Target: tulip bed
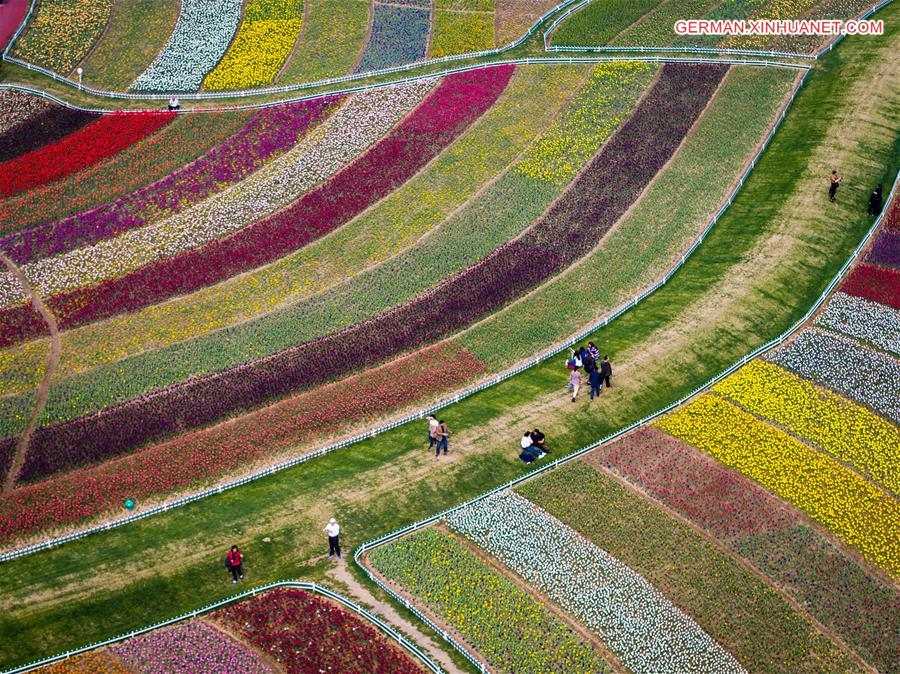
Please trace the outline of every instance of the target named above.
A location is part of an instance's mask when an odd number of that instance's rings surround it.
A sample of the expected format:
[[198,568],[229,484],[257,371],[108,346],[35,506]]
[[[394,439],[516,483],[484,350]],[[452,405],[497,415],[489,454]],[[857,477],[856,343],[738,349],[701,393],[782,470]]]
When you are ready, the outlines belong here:
[[35,670],[41,674],[141,674],[126,666],[122,662],[105,651],[93,651],[81,655],[75,656]]
[[207,75],[202,86],[207,90],[241,89],[265,85],[272,82],[292,50],[300,32],[303,13],[302,0],[248,0],[244,13],[244,18],[233,42],[218,65]]
[[900,357],[900,310],[838,291],[831,298],[816,320],[816,325],[831,330],[838,331],[856,339],[873,345]]
[[885,230],[879,233],[865,259],[867,263],[896,269],[900,267],[900,232]]
[[361,59],[354,71],[360,73],[408,63],[424,58],[430,31],[430,8],[411,5],[405,6],[375,2],[369,38]]
[[120,152],[169,123],[175,115],[169,112],[147,112],[135,113],[117,112],[102,117],[54,143],[21,156],[0,165],[0,197],[5,198],[61,179],[91,166]]
[[434,12],[434,25],[429,52],[431,57],[435,58],[448,55],[482,51],[494,48],[494,0],[436,0]]
[[13,55],[21,59],[57,72],[67,76],[87,54],[103,32],[112,11],[112,0],[42,0],[37,6],[37,11],[32,17],[26,29],[14,45]]
[[[256,114],[239,130],[199,158],[151,184],[90,210],[56,221],[49,221],[4,238],[0,244],[11,257],[21,264],[56,255],[118,236],[131,229],[140,228],[166,217],[171,217],[248,176],[272,159],[286,152],[332,111],[338,101],[327,98],[281,106],[265,108]],[[50,283],[54,274],[65,275],[66,266],[51,260],[47,265],[60,264],[45,272]],[[7,295],[7,301],[16,297]]]
[[143,674],[274,674],[274,670],[261,660],[259,656],[240,642],[198,619],[144,634],[109,647],[109,652],[134,671]]
[[887,305],[896,309],[900,309],[900,270],[890,269],[863,264],[855,267],[839,288],[844,292]]
[[295,588],[279,588],[218,610],[209,616],[212,621],[222,624],[274,660],[286,674],[301,674],[325,672],[337,672],[349,674],[421,674],[421,665],[375,629],[352,614],[324,599]]
[[207,152],[237,131],[253,114],[247,110],[197,115],[180,115],[160,130],[107,160],[85,169],[70,177],[0,202],[0,231],[10,231],[60,219],[75,213],[96,207],[164,177]]
[[573,462],[521,485],[516,491],[551,514],[639,574],[694,620],[750,672],[821,672],[826,661],[828,672],[860,672],[860,668],[792,607],[784,598],[727,554],[714,547],[703,534],[668,515],[656,505],[583,462]]
[[[371,423],[417,400],[424,390],[433,396],[458,387],[483,371],[483,366],[470,354],[451,346],[439,346],[419,352],[314,391],[296,396],[216,426],[180,435],[166,442],[118,459],[72,471],[0,496],[0,542],[6,543],[41,530],[75,522],[102,514],[119,505],[124,498],[156,497],[179,488],[202,485],[261,461],[270,462],[281,454],[329,436],[346,431],[352,424]],[[38,431],[33,438],[21,478],[38,479],[66,468],[120,456],[130,444],[122,441],[138,428],[112,425],[105,444],[79,445],[61,436],[50,437]],[[4,473],[15,442],[7,440],[0,448]]]
[[50,105],[35,115],[29,116],[13,127],[0,134],[0,161],[6,162],[55,142],[75,132],[100,117],[96,114],[54,105]]
[[[824,0],[814,5],[801,17],[805,19],[846,20],[854,18],[870,8],[875,4],[870,0]],[[834,36],[814,36],[788,35],[771,39],[765,48],[784,52],[806,54],[813,54],[819,51],[829,42],[834,39]]]
[[[800,18],[820,0],[769,0],[759,4],[758,8],[750,14],[749,19],[766,19],[783,20]],[[771,36],[764,35],[746,35],[744,36],[730,36],[721,40],[719,47],[729,49],[764,49],[772,40]]]
[[865,558],[896,576],[900,570],[900,503],[894,498],[830,457],[802,443],[783,431],[771,426],[715,395],[706,395],[655,422],[658,427],[705,452],[756,481],[805,512],[849,545],[859,550]]
[[375,549],[368,555],[367,564],[411,594],[429,610],[441,618],[489,663],[493,671],[521,674],[541,674],[555,672],[570,674],[600,674],[612,671],[597,651],[577,637],[571,629],[528,592],[490,566],[452,536],[429,528]]
[[693,621],[640,576],[621,562],[521,496],[505,491],[469,505],[444,518],[448,525],[474,542],[556,603],[597,633],[631,672],[653,674],[695,671],[712,672],[745,672],[744,668]]
[[852,467],[878,484],[900,495],[900,429],[869,411],[825,389],[820,388],[772,363],[760,360],[755,360],[712,388],[713,391],[739,405],[743,409],[784,430]]
[[[249,176],[228,187],[221,180],[213,184],[220,190],[195,204],[151,226],[124,232],[92,247],[26,266],[24,272],[44,293],[56,293],[120,276],[153,263],[162,258],[170,258],[223,238],[291,204],[356,159],[413,109],[434,86],[432,80],[356,94],[344,104],[333,119],[327,118],[326,126],[307,141],[295,147]],[[293,135],[295,139],[331,112],[334,103],[326,99],[304,105],[296,114],[297,121]],[[287,135],[290,124],[282,127]]]
[[767,355],[766,359],[867,406],[894,422],[900,422],[900,397],[897,392],[896,382],[900,380],[900,363],[896,358],[863,347],[853,340],[815,329],[806,329],[790,342]]
[[0,138],[4,138],[9,131],[54,106],[50,100],[23,92],[12,90],[0,90]]
[[241,18],[242,0],[182,0],[180,13],[173,33],[154,61],[133,83],[132,88],[139,91],[197,91],[204,78],[222,58],[231,43]]
[[[510,65],[454,74],[445,78],[417,109],[363,156],[315,191],[308,193],[289,207],[246,228],[231,236],[94,286],[52,296],[46,301],[58,318],[61,327],[69,328],[119,313],[144,307],[176,295],[190,292],[275,260],[340,226],[405,182],[459,135],[494,103],[505,87],[514,69]],[[29,305],[20,305],[0,312],[5,323],[0,331],[2,341],[8,344],[43,331],[39,318]]]
[[650,13],[645,15],[608,42],[612,46],[628,46],[663,47],[672,45],[679,36],[675,32],[674,27],[677,20],[689,18],[700,18],[704,16],[712,9],[722,4],[715,0],[669,0],[656,8]]
[[557,27],[550,39],[556,45],[579,45],[592,46],[605,44],[648,12],[661,4],[661,0],[594,0],[573,14]]
[[655,428],[644,427],[614,443],[599,448],[586,458],[591,464],[612,469],[679,514],[701,527],[737,554],[748,559],[801,603],[816,618],[836,632],[871,664],[882,671],[890,670],[895,653],[894,646],[882,637],[900,629],[900,617],[895,610],[896,594],[888,585],[870,576],[848,555],[842,552],[815,528],[805,524],[795,511],[756,483],[726,468],[716,461]]

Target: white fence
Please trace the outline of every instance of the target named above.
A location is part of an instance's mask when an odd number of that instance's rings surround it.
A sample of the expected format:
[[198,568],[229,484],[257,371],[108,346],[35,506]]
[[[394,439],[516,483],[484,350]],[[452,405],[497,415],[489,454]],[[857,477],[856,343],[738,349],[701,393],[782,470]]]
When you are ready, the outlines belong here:
[[11,669],[6,670],[1,674],[18,674],[63,660],[100,648],[118,643],[145,633],[197,617],[241,600],[246,599],[276,588],[293,587],[322,595],[335,601],[366,619],[410,653],[421,661],[426,668],[436,674],[442,674],[443,670],[416,645],[367,609],[327,588],[311,582],[292,580],[283,580],[256,587],[251,590],[237,594],[175,617],[125,633],[115,637],[61,653],[53,656]]
[[700,235],[666,275],[650,287],[618,308],[604,319],[595,323],[568,340],[520,365],[437,403],[389,423],[299,457],[280,463],[247,476],[190,494],[154,507],[74,532],[0,554],[0,563],[12,560],[96,533],[125,525],[245,484],[301,464],[350,445],[372,438],[381,433],[424,417],[468,397],[502,382],[570,348],[625,313],[668,282],[700,245],[704,239],[733,201],[784,119],[807,75],[808,70],[795,88],[789,101],[727,200],[714,215]]

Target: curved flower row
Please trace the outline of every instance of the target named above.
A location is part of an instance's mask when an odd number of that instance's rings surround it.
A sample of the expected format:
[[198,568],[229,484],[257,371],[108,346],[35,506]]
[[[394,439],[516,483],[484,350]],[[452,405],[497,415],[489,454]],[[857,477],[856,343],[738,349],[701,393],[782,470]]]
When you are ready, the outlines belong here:
[[409,63],[424,58],[430,30],[430,9],[410,6],[400,6],[375,2],[369,38],[361,60],[354,71],[360,73]]
[[[242,230],[232,236],[140,269],[102,284],[53,296],[48,301],[62,328],[69,328],[102,318],[144,307],[179,294],[188,293],[275,260],[342,225],[408,180],[488,109],[503,91],[514,70],[513,66],[500,66],[459,73],[446,77],[409,117],[356,161],[313,192],[308,193],[289,207]],[[38,317],[27,304],[0,311],[0,342],[7,344],[44,332]]]
[[863,264],[857,266],[840,286],[841,291],[892,307],[900,310],[900,270],[896,270]]
[[744,409],[778,425],[794,435],[853,467],[896,494],[900,494],[900,429],[861,406],[855,404],[825,389],[821,389],[774,364],[759,360],[754,360],[717,385],[712,390],[738,404]]
[[110,17],[112,9],[112,0],[43,0],[37,4],[37,11],[30,21],[26,30],[15,43],[13,53],[19,58],[66,75],[84,58],[101,35]]
[[[569,191],[523,236],[502,247],[478,263],[404,305],[352,326],[254,362],[187,382],[74,421],[43,429],[48,434],[63,433],[74,446],[108,442],[104,437],[118,426],[134,429],[133,433],[116,441],[132,447],[171,432],[176,419],[188,427],[203,424],[294,391],[315,386],[360,367],[368,366],[437,340],[486,315],[588,253],[638,195],[673,153],[710,97],[727,68],[716,66],[666,66],[656,84],[622,127],[602,149]],[[543,265],[530,264],[537,257],[546,261]]]
[[[43,294],[55,294],[125,274],[162,258],[172,257],[217,240],[259,220],[292,202],[316,185],[328,179],[366,150],[414,108],[435,84],[432,80],[384,89],[378,89],[357,94],[344,103],[314,136],[248,177],[200,202],[196,205],[159,223],[125,232],[107,241],[25,266],[23,272]],[[17,301],[21,299],[12,278],[0,274],[0,300]]]
[[[373,627],[342,608],[322,598],[295,588],[278,588],[218,610],[209,616],[212,620],[225,626],[270,657],[288,674],[329,672],[352,674],[420,674],[422,670],[417,662]],[[216,671],[233,672],[230,667]]]
[[538,601],[512,581],[499,573],[452,537],[431,527],[374,549],[367,560],[379,573],[398,584],[445,621],[498,672],[514,672],[518,674],[605,674],[612,671],[597,651],[577,637],[576,633]]
[[[803,14],[802,18],[813,20],[849,20],[856,17],[876,4],[869,0],[826,0],[819,2]],[[814,54],[832,40],[835,36],[803,35],[784,35],[776,38],[765,46],[769,49],[785,52],[805,54]]]
[[814,329],[806,329],[786,345],[768,354],[765,358],[865,405],[896,422],[900,422],[900,394],[896,385],[900,378],[900,362],[896,358],[864,348],[852,340]]
[[865,660],[881,671],[890,670],[896,655],[894,644],[882,636],[900,631],[900,617],[896,610],[897,594],[886,584],[866,574],[850,556],[842,552],[816,529],[803,522],[794,509],[756,483],[653,427],[644,427],[615,442],[597,449],[588,456],[589,462],[614,470],[652,496],[710,533],[738,555],[747,559],[808,608],[813,615],[852,645]]
[[65,659],[34,671],[43,674],[141,674],[126,666],[122,662],[105,651],[91,651],[91,652]]
[[[483,372],[483,365],[466,351],[447,344],[429,348],[322,388],[287,399],[216,426],[184,434],[128,456],[109,461],[125,452],[130,445],[121,441],[140,426],[113,426],[105,444],[79,445],[59,436],[49,439],[38,432],[31,443],[22,475],[23,480],[37,480],[65,469],[95,463],[36,484],[20,486],[10,494],[0,496],[0,542],[15,541],[28,534],[85,520],[120,506],[123,498],[147,498],[202,483],[245,469],[257,461],[267,461],[299,445],[305,451],[313,441],[345,430],[349,425],[378,419],[427,395],[434,396],[459,386]],[[16,441],[10,439],[0,444],[0,464],[5,472]]]
[[900,232],[885,230],[879,233],[865,259],[867,263],[881,266],[890,267],[895,269],[900,268]]
[[693,620],[677,608],[647,581],[624,564],[518,494],[504,491],[458,510],[444,518],[452,528],[472,540],[532,585],[538,588],[602,637],[630,672],[651,674],[694,672],[745,672],[744,668]]
[[48,99],[27,93],[14,90],[0,90],[0,138],[19,125],[47,110],[55,105]]
[[0,165],[0,198],[6,198],[23,191],[56,181],[93,165],[121,151],[154,132],[172,120],[175,113],[167,112],[153,112],[131,113],[116,112],[105,116],[52,144],[6,162]]
[[[87,246],[175,215],[233,184],[241,181],[271,160],[290,149],[319,122],[330,114],[337,102],[329,97],[301,103],[265,108],[257,113],[237,131],[195,160],[151,184],[88,211],[59,220],[44,223],[3,238],[0,242],[0,248],[21,264]],[[64,268],[57,273],[64,274]]]
[[816,324],[825,328],[841,332],[859,340],[872,344],[881,349],[900,356],[900,310],[875,302],[841,292],[836,292],[817,319]]
[[142,674],[218,674],[225,672],[232,674],[274,674],[273,669],[265,663],[249,648],[205,623],[197,620],[150,632],[109,647],[109,651],[133,670]]
[[0,134],[0,161],[9,161],[62,139],[90,123],[99,119],[99,115],[56,105],[50,105],[35,115],[30,116],[15,126]]
[[784,432],[768,425],[715,395],[706,395],[655,422],[658,427],[707,453],[758,482],[807,513],[873,562],[895,576],[900,575],[900,502],[830,457],[811,448]]
[[212,70],[225,54],[234,36],[240,20],[242,4],[241,0],[182,0],[180,14],[172,35],[152,64],[136,80],[131,87],[136,90],[167,91],[196,91],[200,86],[206,74]]
[[244,11],[244,19],[232,44],[217,66],[205,79],[203,85],[206,90],[240,89],[263,85],[272,82],[292,50],[300,31],[303,13],[302,0],[249,0]]

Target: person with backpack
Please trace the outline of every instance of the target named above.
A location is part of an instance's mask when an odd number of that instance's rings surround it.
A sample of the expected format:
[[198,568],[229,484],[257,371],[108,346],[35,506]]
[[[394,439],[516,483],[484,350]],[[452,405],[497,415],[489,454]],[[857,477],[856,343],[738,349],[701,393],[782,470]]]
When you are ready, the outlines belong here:
[[233,577],[232,584],[236,584],[238,580],[244,578],[242,566],[243,554],[239,549],[237,545],[233,545],[225,557],[225,567],[231,572]]

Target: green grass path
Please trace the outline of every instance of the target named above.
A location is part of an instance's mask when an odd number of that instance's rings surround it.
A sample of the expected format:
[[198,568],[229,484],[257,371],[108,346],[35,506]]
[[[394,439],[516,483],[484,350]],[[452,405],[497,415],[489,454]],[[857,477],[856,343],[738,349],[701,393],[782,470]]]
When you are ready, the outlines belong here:
[[[894,3],[882,12],[888,34],[878,38],[848,38],[812,72],[786,121],[737,200],[696,253],[668,285],[593,338],[617,358],[616,386],[597,408],[562,401],[565,371],[555,359],[443,411],[442,415],[455,432],[452,456],[438,464],[424,448],[424,426],[408,425],[291,470],[177,510],[4,565],[0,577],[0,663],[7,666],[99,639],[206,603],[232,592],[219,560],[229,544],[238,540],[248,552],[248,580],[258,582],[288,577],[322,578],[327,562],[310,560],[323,552],[321,527],[333,513],[340,517],[348,548],[461,501],[524,472],[514,455],[522,425],[542,424],[557,453],[566,453],[672,401],[794,323],[821,292],[871,223],[865,215],[865,197],[874,182],[890,183],[898,165],[898,105],[896,67],[900,12]],[[827,171],[836,161],[846,178],[837,205],[823,199]]]

